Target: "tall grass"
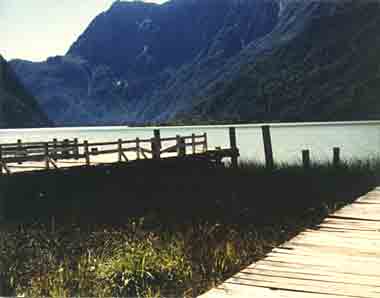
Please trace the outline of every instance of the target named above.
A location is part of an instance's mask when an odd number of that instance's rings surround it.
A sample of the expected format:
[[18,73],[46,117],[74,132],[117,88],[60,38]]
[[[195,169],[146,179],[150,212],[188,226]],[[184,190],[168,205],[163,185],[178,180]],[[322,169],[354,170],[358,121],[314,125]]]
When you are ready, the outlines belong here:
[[[199,167],[188,168],[182,172],[172,167],[149,171],[141,175],[120,173],[99,175],[88,179],[92,186],[87,189],[82,184],[73,191],[69,188],[62,196],[69,198],[64,205],[57,193],[57,201],[64,210],[44,209],[56,215],[57,228],[52,232],[48,220],[33,224],[35,218],[2,233],[0,261],[4,269],[3,276],[10,295],[65,297],[78,296],[124,297],[195,296],[219,283],[250,263],[261,258],[274,247],[289,239],[305,228],[317,224],[329,213],[352,201],[379,183],[380,161],[372,161],[343,163],[338,168],[328,164],[314,164],[308,169],[290,165],[279,165],[271,171],[259,164],[244,162],[237,169],[227,168]],[[97,179],[111,183],[106,188],[100,186],[94,190],[94,183]],[[79,204],[74,199],[78,192],[85,203]],[[69,210],[83,216],[74,217],[68,215]],[[48,218],[45,214],[38,213],[41,219]]]

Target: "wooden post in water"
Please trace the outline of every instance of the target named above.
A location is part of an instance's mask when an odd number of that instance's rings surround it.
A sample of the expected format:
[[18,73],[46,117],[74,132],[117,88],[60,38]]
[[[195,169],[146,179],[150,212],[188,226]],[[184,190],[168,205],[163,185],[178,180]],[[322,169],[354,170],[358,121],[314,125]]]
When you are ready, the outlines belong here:
[[122,139],[118,139],[118,161],[121,162],[122,162],[123,153],[122,149],[123,151],[122,144]]
[[136,153],[137,157],[136,157],[139,161],[140,157],[140,140],[137,136],[136,141]]
[[84,153],[87,167],[88,166],[90,165],[90,156],[89,151],[88,142],[86,139],[84,142]]
[[196,146],[195,144],[196,140],[194,132],[191,136],[192,144],[192,154],[196,154]]
[[339,147],[335,147],[334,149],[333,147],[333,165],[336,167],[340,165],[340,149]]
[[302,158],[303,168],[308,169],[310,168],[310,151],[308,150],[303,150],[302,153]]
[[45,169],[47,169],[47,171],[50,167],[50,163],[49,150],[49,146],[47,141],[45,144],[44,142],[44,153],[45,165]]
[[155,129],[154,132],[154,138],[152,139],[152,143],[151,145],[152,149],[152,153],[153,159],[160,159],[161,143],[160,131],[159,129]]
[[238,166],[238,152],[236,138],[236,131],[235,127],[230,127],[229,129],[230,147],[233,151],[233,155],[231,157],[231,162],[232,168],[237,168]]
[[267,124],[266,126],[262,126],[262,131],[264,147],[265,157],[266,163],[266,167],[269,169],[273,169],[274,167],[274,163],[272,147],[271,139],[270,128]]

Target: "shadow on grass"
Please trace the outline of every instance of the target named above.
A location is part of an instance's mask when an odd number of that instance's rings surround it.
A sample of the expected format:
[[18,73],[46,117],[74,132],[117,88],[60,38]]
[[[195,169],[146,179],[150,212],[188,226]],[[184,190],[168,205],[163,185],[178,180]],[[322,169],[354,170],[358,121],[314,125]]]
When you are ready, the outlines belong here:
[[[8,221],[22,223],[3,233],[4,242],[1,259],[6,269],[7,283],[13,294],[24,294],[31,296],[130,296],[150,297],[166,294],[194,296],[220,282],[251,262],[260,258],[273,247],[289,239],[308,226],[317,224],[329,213],[354,200],[378,184],[380,164],[377,160],[342,164],[338,168],[328,164],[314,164],[307,170],[297,166],[283,164],[270,171],[261,165],[247,162],[241,164],[238,169],[216,167],[208,162],[183,160],[152,163],[138,163],[93,169],[84,169],[10,177],[3,186],[6,199],[6,213]],[[55,227],[51,232],[53,216]]]

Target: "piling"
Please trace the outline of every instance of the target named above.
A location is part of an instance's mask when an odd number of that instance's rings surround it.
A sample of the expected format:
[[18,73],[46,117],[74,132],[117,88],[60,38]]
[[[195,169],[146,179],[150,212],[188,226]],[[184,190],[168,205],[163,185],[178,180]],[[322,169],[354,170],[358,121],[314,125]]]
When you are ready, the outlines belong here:
[[231,158],[231,162],[232,168],[237,168],[238,166],[238,152],[236,138],[236,131],[235,127],[230,127],[229,129],[230,147],[233,152]]
[[308,150],[303,150],[302,153],[302,158],[303,168],[308,169],[310,168],[310,151]]
[[337,167],[338,166],[339,166],[341,161],[340,158],[340,149],[339,147],[335,147],[334,149],[333,147],[333,165]]
[[270,128],[267,124],[266,126],[262,126],[262,133],[263,137],[264,149],[266,165],[267,169],[273,169],[274,167],[274,163],[272,146],[270,130]]

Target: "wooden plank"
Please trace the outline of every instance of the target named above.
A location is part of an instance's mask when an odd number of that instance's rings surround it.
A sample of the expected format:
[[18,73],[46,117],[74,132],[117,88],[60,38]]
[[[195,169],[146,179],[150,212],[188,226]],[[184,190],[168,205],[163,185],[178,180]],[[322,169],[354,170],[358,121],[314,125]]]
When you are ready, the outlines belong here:
[[[341,209],[322,223],[319,229],[307,229],[288,242],[273,250],[262,260],[247,267],[226,281],[218,287],[202,295],[201,298],[232,297],[291,297],[316,298],[347,297],[376,298],[380,297],[380,228],[379,221],[372,219],[377,217],[380,208],[371,208],[371,205],[360,204],[356,203]],[[380,203],[380,188],[357,200],[363,202],[369,198]]]

